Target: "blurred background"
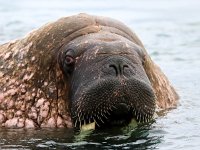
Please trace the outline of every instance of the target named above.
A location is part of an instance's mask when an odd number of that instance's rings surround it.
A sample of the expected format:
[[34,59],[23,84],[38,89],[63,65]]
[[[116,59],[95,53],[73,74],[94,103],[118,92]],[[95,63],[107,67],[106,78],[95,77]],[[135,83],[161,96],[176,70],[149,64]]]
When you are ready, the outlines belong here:
[[[111,149],[130,149],[134,148],[143,149],[180,149],[187,150],[200,149],[200,115],[199,117],[200,109],[200,47],[200,0],[107,0],[70,0],[0,0],[0,44],[22,37],[32,30],[38,28],[47,22],[54,21],[62,17],[84,12],[91,14],[111,17],[120,20],[134,30],[140,38],[154,61],[161,67],[177,90],[180,96],[180,104],[178,108],[171,111],[165,115],[158,118],[155,123],[151,124],[147,129],[140,129],[136,132],[132,130],[130,135],[119,135],[113,132],[104,133],[92,133],[87,139],[84,139],[80,142],[75,142],[68,140],[75,135],[67,130],[43,130],[39,132],[35,131],[24,131],[8,130],[0,132],[0,147],[8,148],[14,146],[14,148],[58,148],[59,144],[63,148],[78,149],[82,148]],[[36,135],[44,132],[44,136],[37,137]],[[11,136],[14,134],[18,136]]]

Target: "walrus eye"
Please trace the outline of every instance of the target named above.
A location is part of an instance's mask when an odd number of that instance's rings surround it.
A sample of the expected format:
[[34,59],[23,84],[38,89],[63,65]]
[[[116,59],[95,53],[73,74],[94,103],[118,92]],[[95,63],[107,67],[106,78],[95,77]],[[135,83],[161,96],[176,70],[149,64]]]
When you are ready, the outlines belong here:
[[60,53],[58,61],[59,61],[59,64],[63,72],[66,76],[68,76],[73,72],[75,63],[75,58],[72,52],[70,51],[69,51],[65,53]]
[[65,58],[65,62],[68,66],[69,65],[74,63],[74,58],[71,56],[67,55]]

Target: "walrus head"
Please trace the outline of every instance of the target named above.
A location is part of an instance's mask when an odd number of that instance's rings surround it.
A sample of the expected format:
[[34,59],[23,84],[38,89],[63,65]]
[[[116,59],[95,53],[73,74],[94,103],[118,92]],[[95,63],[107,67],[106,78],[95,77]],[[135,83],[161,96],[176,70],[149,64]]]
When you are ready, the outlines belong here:
[[60,66],[70,84],[69,97],[72,119],[75,127],[78,127],[84,124],[87,124],[94,121],[99,127],[103,127],[107,125],[123,125],[128,123],[133,119],[139,122],[146,122],[151,119],[155,111],[155,96],[150,82],[143,67],[144,55],[142,48],[122,36],[105,33],[93,33],[76,38],[62,48],[62,50],[59,56]]

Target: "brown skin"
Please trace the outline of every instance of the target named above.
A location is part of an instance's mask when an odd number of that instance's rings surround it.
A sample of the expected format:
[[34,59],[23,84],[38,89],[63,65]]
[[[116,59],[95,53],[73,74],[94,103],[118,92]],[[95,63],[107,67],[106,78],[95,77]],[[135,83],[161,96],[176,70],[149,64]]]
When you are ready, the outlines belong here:
[[[145,54],[144,65],[144,69],[152,85],[156,98],[156,104],[159,109],[167,109],[175,107],[177,104],[178,96],[174,89],[171,85],[167,78],[157,65],[150,58],[141,42],[137,37],[130,29],[120,22],[109,18],[100,17],[83,14],[59,19],[58,21],[46,25],[32,32],[22,39],[0,45],[0,127],[16,128],[53,127],[72,127],[72,124],[69,109],[68,90],[70,86],[59,66],[57,58],[58,53],[62,48],[65,45],[76,38],[91,33],[97,33],[101,31],[105,31],[110,33],[114,33],[123,37],[133,42],[142,48]],[[101,39],[105,41],[110,39]]]

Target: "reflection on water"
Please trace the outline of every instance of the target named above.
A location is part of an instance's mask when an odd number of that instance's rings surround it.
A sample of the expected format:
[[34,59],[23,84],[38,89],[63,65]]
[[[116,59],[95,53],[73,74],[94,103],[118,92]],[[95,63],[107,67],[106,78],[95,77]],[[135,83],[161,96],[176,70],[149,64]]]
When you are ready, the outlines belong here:
[[99,149],[128,149],[132,148],[137,149],[151,149],[156,147],[158,143],[160,143],[162,139],[162,135],[157,135],[163,131],[156,130],[152,123],[148,123],[150,124],[141,125],[135,128],[116,128],[101,130],[85,131],[81,133],[73,131],[73,129],[40,129],[36,130],[14,129],[0,129],[0,144],[1,148],[13,148],[36,149],[68,149],[66,148],[73,149],[92,149],[90,150]]
[[168,113],[157,118],[155,122],[151,124],[140,126],[135,129],[130,129],[124,130],[117,128],[100,131],[94,131],[90,133],[83,133],[79,134],[70,129],[44,129],[32,130],[0,129],[0,149],[69,149],[139,149],[186,150],[200,149],[200,109],[200,105],[199,101],[200,93],[199,83],[200,79],[200,21],[200,0],[142,0],[138,1],[134,0],[104,0],[100,1],[84,0],[75,0],[71,1],[61,0],[19,0],[15,1],[11,0],[0,0],[0,44],[13,39],[21,37],[33,29],[39,27],[43,24],[50,21],[55,20],[61,17],[84,12],[98,15],[109,16],[121,20],[133,29],[140,37],[149,53],[156,62],[165,72],[177,90],[180,95],[180,106],[176,109],[172,110]]

